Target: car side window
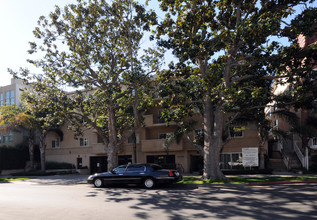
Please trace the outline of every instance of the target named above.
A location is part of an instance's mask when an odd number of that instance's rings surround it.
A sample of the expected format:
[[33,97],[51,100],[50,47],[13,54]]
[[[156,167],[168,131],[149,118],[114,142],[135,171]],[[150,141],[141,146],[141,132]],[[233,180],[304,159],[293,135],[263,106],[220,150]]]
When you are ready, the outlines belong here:
[[116,173],[121,173],[125,172],[126,168],[126,166],[120,166],[114,169],[115,174]]
[[145,171],[145,167],[142,165],[131,165],[133,166],[129,166],[127,170],[127,172],[144,172]]

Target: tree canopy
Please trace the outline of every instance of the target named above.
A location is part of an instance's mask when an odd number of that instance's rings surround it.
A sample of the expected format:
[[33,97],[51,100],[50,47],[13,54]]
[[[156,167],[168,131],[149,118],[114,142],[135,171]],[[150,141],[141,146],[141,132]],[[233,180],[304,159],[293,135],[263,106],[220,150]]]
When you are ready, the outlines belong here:
[[[170,70],[161,75],[160,79],[162,84],[162,94],[170,94],[166,98],[166,106],[171,106],[174,110],[171,117],[177,120],[191,113],[197,104],[202,105],[202,113],[204,120],[204,178],[224,178],[219,166],[219,155],[224,143],[223,136],[226,123],[232,123],[236,118],[244,113],[264,108],[268,104],[272,102],[275,97],[272,93],[271,87],[273,80],[278,84],[283,83],[289,83],[295,86],[293,98],[301,94],[306,97],[309,81],[301,81],[302,77],[311,79],[313,64],[312,60],[316,58],[315,50],[300,48],[294,40],[292,46],[285,46],[272,37],[288,36],[292,41],[304,27],[294,19],[291,24],[284,27],[284,20],[294,13],[293,7],[310,1],[227,1],[223,0],[215,1],[186,1],[182,0],[172,1],[161,0],[159,5],[165,13],[165,18],[159,25],[156,32],[156,37],[160,45],[171,50],[178,59],[178,64],[170,64]],[[309,21],[310,13],[305,10],[296,20],[305,15]],[[304,58],[309,62],[303,63]],[[309,9],[313,13],[314,9]]]
[[[150,78],[152,74],[159,70],[162,59],[162,51],[150,48],[141,53],[140,46],[144,31],[149,30],[149,21],[154,14],[146,12],[143,6],[133,0],[113,1],[109,3],[104,0],[92,0],[84,1],[78,0],[77,4],[66,5],[64,9],[57,7],[47,18],[41,17],[34,32],[37,41],[30,43],[29,54],[39,54],[41,59],[28,60],[42,71],[34,75],[25,69],[20,71],[17,75],[32,83],[33,88],[39,88],[38,92],[44,92],[56,95],[56,99],[43,100],[46,106],[53,102],[55,106],[62,106],[70,128],[76,131],[76,135],[81,135],[84,130],[93,128],[101,138],[106,146],[106,150],[108,157],[108,170],[114,168],[117,164],[117,155],[120,144],[142,124],[141,112],[151,105],[151,85]],[[65,92],[64,87],[71,88],[72,92]]]

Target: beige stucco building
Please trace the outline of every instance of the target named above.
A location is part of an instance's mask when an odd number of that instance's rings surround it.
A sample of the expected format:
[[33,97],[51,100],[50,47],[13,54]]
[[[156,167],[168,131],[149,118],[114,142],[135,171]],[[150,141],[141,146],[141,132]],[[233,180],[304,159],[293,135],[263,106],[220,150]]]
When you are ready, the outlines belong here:
[[[156,163],[168,166],[174,166],[186,173],[201,172],[203,168],[203,160],[199,153],[190,143],[185,137],[179,143],[173,142],[169,147],[168,152],[163,146],[166,137],[176,129],[176,124],[172,124],[166,125],[160,118],[160,109],[156,107],[148,111],[144,115],[144,126],[136,131],[137,148],[136,149],[136,162],[141,163]],[[47,139],[46,161],[67,162],[73,164],[78,168],[88,168],[91,173],[105,171],[107,170],[106,148],[93,130],[85,131],[82,137],[75,139],[73,131],[67,130],[67,124],[61,128],[63,135],[59,135],[54,132],[49,132]],[[242,148],[258,148],[259,144],[259,140],[257,134],[257,128],[255,124],[249,123],[243,131],[237,132],[233,135],[228,143],[224,147],[221,154],[221,168],[226,170],[242,168]],[[118,158],[119,164],[131,162],[134,156],[133,145],[129,138],[121,147]],[[198,114],[192,118],[198,121],[197,126],[197,132],[201,131],[202,127],[202,120]]]

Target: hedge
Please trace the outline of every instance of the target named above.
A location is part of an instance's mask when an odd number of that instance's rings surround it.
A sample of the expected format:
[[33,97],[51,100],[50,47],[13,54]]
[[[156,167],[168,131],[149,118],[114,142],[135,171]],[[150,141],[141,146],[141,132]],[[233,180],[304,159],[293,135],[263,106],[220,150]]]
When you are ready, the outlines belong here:
[[0,170],[20,169],[24,169],[26,164],[26,163],[29,159],[28,147],[23,145],[19,145],[14,147],[5,146],[1,146],[0,149]]

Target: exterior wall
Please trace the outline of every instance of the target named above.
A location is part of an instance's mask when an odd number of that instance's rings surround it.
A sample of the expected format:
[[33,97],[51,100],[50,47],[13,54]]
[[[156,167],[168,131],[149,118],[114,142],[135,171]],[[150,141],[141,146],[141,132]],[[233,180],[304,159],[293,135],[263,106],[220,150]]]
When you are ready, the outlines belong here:
[[231,139],[224,147],[222,152],[224,153],[231,152],[242,152],[242,148],[251,148],[258,147],[259,145],[259,139],[257,135],[257,128],[255,124],[253,123],[249,123],[247,127],[243,132],[243,133],[242,137],[237,137],[231,138]]
[[[158,109],[153,109],[145,114],[145,126],[137,130],[136,133],[139,137],[139,141],[137,144],[136,155],[138,163],[146,163],[148,156],[154,156],[159,157],[168,155],[175,158],[175,164],[181,167],[186,174],[193,170],[193,161],[195,160],[199,161],[200,156],[197,150],[185,138],[178,143],[172,143],[169,147],[168,153],[163,147],[165,139],[159,139],[159,134],[173,132],[176,127],[175,123],[167,126],[165,123],[161,123],[155,118],[158,117]],[[106,148],[102,143],[98,143],[97,134],[92,130],[86,131],[83,136],[77,138],[89,138],[89,143],[86,147],[79,146],[80,141],[75,139],[72,131],[67,130],[67,126],[66,125],[61,128],[63,132],[63,140],[60,140],[59,147],[52,148],[52,141],[60,139],[60,137],[54,132],[49,132],[47,139],[47,148],[46,155],[47,161],[64,162],[72,163],[77,166],[77,158],[82,158],[82,165],[91,168],[91,163],[94,157],[102,157],[105,162]],[[257,129],[256,125],[251,123],[247,127],[243,132],[243,137],[233,137],[224,147],[222,153],[242,153],[242,148],[249,147],[259,147],[259,140],[257,136]],[[133,143],[128,143],[128,139],[120,148],[119,152],[119,156],[129,156],[133,157]],[[202,129],[202,118],[197,116],[192,117],[197,119],[197,130]]]
[[[70,163],[76,165],[77,163],[77,158],[82,158],[82,166],[86,166],[89,167],[89,157],[99,155],[105,155],[105,149],[103,145],[97,143],[97,135],[92,131],[86,131],[83,136],[78,138],[88,138],[88,146],[80,146],[80,139],[75,139],[74,137],[75,133],[67,129],[67,125],[62,128],[63,134],[63,140],[56,132],[49,132],[46,139],[47,146],[46,153],[46,160],[48,161],[61,162],[65,162]],[[52,140],[59,140],[59,146],[54,148],[53,149]]]

